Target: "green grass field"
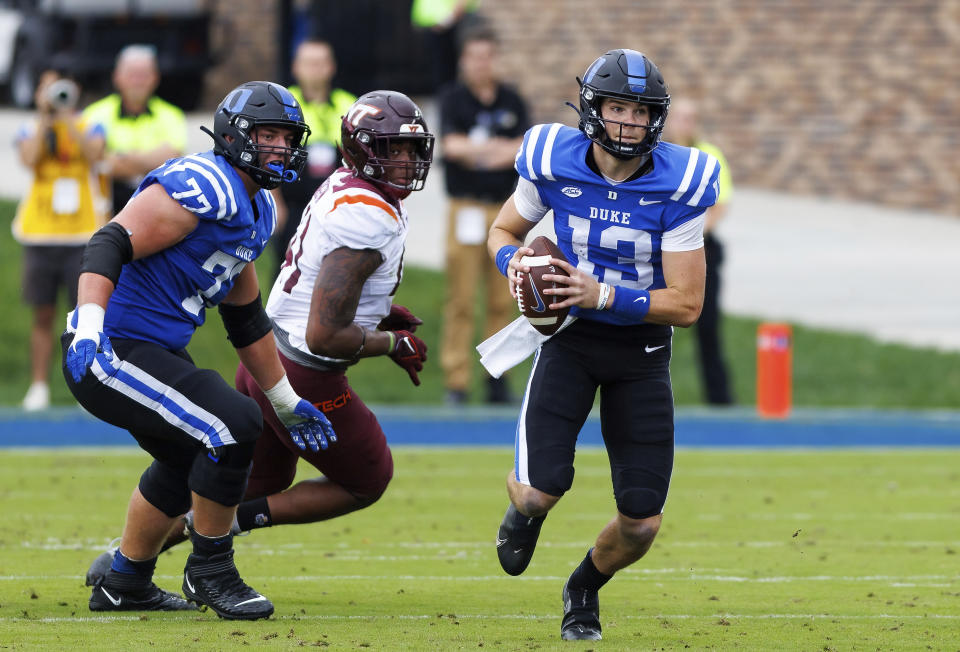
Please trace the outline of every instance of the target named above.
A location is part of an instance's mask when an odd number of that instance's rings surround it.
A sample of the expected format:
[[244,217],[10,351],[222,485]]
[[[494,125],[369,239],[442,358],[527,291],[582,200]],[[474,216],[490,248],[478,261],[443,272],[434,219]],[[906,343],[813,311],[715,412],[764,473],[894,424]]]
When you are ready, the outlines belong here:
[[[385,497],[371,508],[327,523],[260,530],[236,541],[238,565],[245,578],[274,601],[277,611],[271,620],[250,623],[221,621],[212,614],[119,614],[99,617],[88,611],[83,575],[89,562],[120,529],[129,493],[146,461],[144,454],[133,449],[5,451],[0,458],[0,649],[223,649],[242,646],[275,649],[317,646],[332,649],[651,650],[655,649],[778,650],[957,650],[960,637],[960,575],[957,570],[960,450],[729,451],[680,449],[662,531],[648,557],[616,577],[601,592],[602,643],[564,643],[559,640],[560,589],[613,510],[609,473],[602,451],[581,450],[574,489],[546,520],[534,562],[522,577],[508,578],[497,565],[493,539],[506,503],[502,480],[512,461],[511,450],[500,448],[401,448],[395,451],[396,477]],[[162,587],[178,591],[187,550],[183,545],[160,557],[157,580]]]

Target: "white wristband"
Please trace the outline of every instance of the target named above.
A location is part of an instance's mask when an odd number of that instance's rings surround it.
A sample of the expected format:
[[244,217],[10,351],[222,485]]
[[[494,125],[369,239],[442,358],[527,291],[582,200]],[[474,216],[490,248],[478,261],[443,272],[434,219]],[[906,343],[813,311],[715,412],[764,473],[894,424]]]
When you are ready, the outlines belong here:
[[76,330],[79,332],[96,334],[102,332],[105,315],[105,309],[101,306],[92,302],[81,305],[77,307],[77,326]]
[[292,388],[286,375],[284,375],[272,388],[263,390],[266,396],[277,411],[283,410],[292,411],[295,409],[301,398]]
[[605,283],[601,283],[600,288],[596,310],[601,311],[605,309],[610,293],[611,289],[609,284]]

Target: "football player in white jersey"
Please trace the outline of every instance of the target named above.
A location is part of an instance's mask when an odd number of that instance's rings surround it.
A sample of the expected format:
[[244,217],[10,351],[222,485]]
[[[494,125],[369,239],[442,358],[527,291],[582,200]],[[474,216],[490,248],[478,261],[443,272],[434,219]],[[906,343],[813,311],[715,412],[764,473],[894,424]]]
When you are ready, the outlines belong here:
[[[427,346],[413,333],[421,322],[404,307],[391,305],[403,274],[403,254],[409,218],[401,200],[423,187],[431,165],[434,140],[417,105],[401,92],[375,91],[359,97],[342,120],[341,147],[345,164],[323,183],[306,208],[267,303],[282,362],[295,389],[323,411],[341,436],[337,445],[324,452],[294,446],[275,419],[265,413],[265,429],[257,445],[247,498],[238,511],[238,529],[243,530],[286,523],[305,523],[329,519],[373,504],[383,493],[392,477],[393,464],[386,438],[376,418],[350,386],[345,371],[363,357],[387,355],[407,372],[414,385],[420,385],[418,374],[427,358]],[[243,364],[237,372],[237,387],[266,407],[268,401]],[[300,457],[314,466],[323,475],[291,486]]]
[[602,432],[609,458],[617,511],[563,587],[562,639],[601,639],[598,591],[619,570],[639,560],[651,546],[660,526],[673,464],[673,401],[669,372],[672,326],[690,327],[700,314],[704,290],[703,222],[705,209],[717,199],[717,160],[695,149],[659,142],[670,100],[663,77],[650,59],[637,51],[621,49],[607,52],[588,67],[580,84],[579,130],[559,124],[535,126],[527,132],[515,165],[520,176],[516,192],[504,205],[489,234],[488,249],[516,297],[517,273],[530,271],[520,259],[534,251],[522,245],[525,235],[552,209],[558,244],[569,262],[552,259],[571,276],[546,275],[543,280],[560,282],[564,286],[542,291],[555,299],[550,308],[570,307],[575,320],[537,349],[517,428],[515,464],[506,481],[510,502],[497,535],[498,558],[506,573],[519,576],[530,563],[544,517],[573,484],[575,442],[599,388]]
[[[346,165],[335,171],[319,188],[305,210],[267,304],[282,364],[294,390],[326,414],[339,436],[336,445],[323,450],[314,442],[292,439],[271,410],[270,403],[245,362],[237,370],[236,387],[258,402],[264,413],[264,429],[257,442],[245,500],[239,506],[233,528],[235,533],[274,525],[320,521],[361,509],[378,501],[393,476],[393,460],[379,421],[349,385],[345,370],[363,357],[387,355],[406,371],[415,386],[427,357],[427,346],[413,333],[421,322],[405,308],[391,303],[400,282],[408,216],[402,202],[411,192],[422,189],[432,161],[434,136],[429,133],[420,109],[405,95],[391,91],[375,91],[358,98],[342,121],[341,146]],[[323,475],[292,485],[300,458],[314,466]],[[106,552],[95,560],[88,572],[88,583],[96,583],[110,557]],[[166,547],[184,540],[183,527],[169,534]]]
[[192,608],[183,598],[160,589],[151,581],[158,555],[169,531],[192,506],[195,516],[190,536],[194,546],[184,569],[183,591],[189,601],[211,607],[221,618],[256,619],[271,616],[274,604],[243,582],[234,563],[231,524],[245,488],[256,441],[262,426],[261,407],[229,386],[216,372],[196,368],[185,348],[197,327],[205,322],[206,309],[218,305],[228,336],[242,361],[271,398],[265,409],[283,424],[289,437],[325,442],[335,437],[325,416],[292,390],[277,354],[270,322],[263,308],[253,261],[263,250],[276,225],[276,207],[268,190],[296,177],[305,159],[306,127],[298,104],[286,88],[269,82],[248,82],[230,92],[214,113],[214,150],[171,160],[148,174],[124,209],[86,244],[78,290],[78,307],[70,313],[62,339],[65,381],[80,404],[97,418],[128,430],[153,459],[130,499],[122,541],[95,584],[88,604],[92,611],[179,610]]

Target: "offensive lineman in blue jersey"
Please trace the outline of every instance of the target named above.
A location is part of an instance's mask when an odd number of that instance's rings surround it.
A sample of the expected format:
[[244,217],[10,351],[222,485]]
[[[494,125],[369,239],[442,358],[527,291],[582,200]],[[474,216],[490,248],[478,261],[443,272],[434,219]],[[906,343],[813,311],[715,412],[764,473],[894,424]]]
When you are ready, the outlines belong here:
[[[244,494],[255,444],[262,427],[262,411],[255,401],[237,392],[214,371],[197,369],[185,349],[195,329],[204,322],[206,308],[218,305],[227,335],[295,441],[325,448],[336,437],[325,416],[292,390],[277,355],[271,323],[263,308],[253,261],[262,252],[276,225],[276,207],[268,190],[296,178],[307,156],[303,146],[309,132],[295,98],[283,87],[269,82],[248,82],[229,93],[214,114],[214,150],[169,161],[146,176],[128,205],[86,245],[78,290],[78,306],[68,317],[67,330],[62,337],[65,381],[82,406],[102,420],[128,430],[154,460],[141,477],[129,503],[125,528],[110,570],[94,586],[88,607],[94,611],[194,609],[193,603],[210,606],[221,618],[262,619],[273,614],[273,603],[243,582],[234,564],[231,529],[236,508]],[[166,534],[193,507],[192,551],[184,569],[183,590],[187,600],[158,588],[151,579]]]
[[543,293],[556,296],[551,308],[569,307],[577,319],[538,348],[517,428],[515,467],[506,478],[510,504],[497,536],[498,557],[504,570],[513,576],[522,573],[530,562],[545,515],[571,486],[576,439],[600,388],[602,431],[610,462],[617,512],[563,587],[564,616],[561,625],[562,639],[601,639],[598,592],[615,572],[632,564],[647,552],[660,526],[673,464],[673,401],[669,372],[672,326],[691,326],[699,316],[704,292],[703,213],[717,198],[717,160],[698,150],[659,142],[670,100],[662,75],[652,61],[637,51],[622,49],[609,51],[591,64],[580,82],[579,130],[557,124],[536,126],[529,130],[517,157],[518,186],[489,231],[488,248],[516,297],[516,273],[530,271],[520,260],[534,251],[521,245],[525,236],[549,210],[553,210],[558,245],[571,263],[551,259],[571,275],[543,277],[566,285]]

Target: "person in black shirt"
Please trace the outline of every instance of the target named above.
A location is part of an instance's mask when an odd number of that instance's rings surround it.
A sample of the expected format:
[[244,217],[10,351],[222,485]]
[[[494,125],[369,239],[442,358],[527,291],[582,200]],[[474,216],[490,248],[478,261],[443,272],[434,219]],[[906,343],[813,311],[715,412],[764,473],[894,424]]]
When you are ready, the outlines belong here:
[[[528,125],[528,112],[523,100],[516,91],[499,81],[496,71],[497,42],[493,33],[485,28],[478,28],[464,35],[459,62],[460,80],[445,88],[439,98],[443,158],[445,165],[446,187],[450,200],[446,254],[447,298],[445,305],[441,354],[448,404],[462,404],[467,401],[473,360],[475,298],[477,289],[484,286],[486,306],[484,336],[488,337],[507,324],[516,314],[510,293],[504,292],[498,270],[487,264],[485,244],[488,230],[503,203],[513,192],[516,181],[513,162]],[[510,402],[510,396],[504,379],[489,378],[487,400],[496,403]],[[477,278],[477,269],[485,270],[481,278]]]

